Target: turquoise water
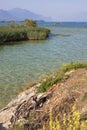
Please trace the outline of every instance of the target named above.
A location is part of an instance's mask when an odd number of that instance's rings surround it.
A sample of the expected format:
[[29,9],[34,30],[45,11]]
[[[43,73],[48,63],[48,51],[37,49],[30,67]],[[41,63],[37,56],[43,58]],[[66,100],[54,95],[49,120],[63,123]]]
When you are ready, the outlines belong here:
[[23,41],[25,42],[16,43],[13,45],[8,45],[0,46],[0,102],[2,102],[4,104],[10,100],[14,97],[19,88],[23,87],[25,85],[29,82],[39,79],[39,77],[47,73],[54,71],[59,68],[62,64],[77,61],[87,61],[87,28],[81,27],[68,27],[50,26],[51,32],[54,34],[58,34],[55,36],[50,36],[47,40],[41,41]]

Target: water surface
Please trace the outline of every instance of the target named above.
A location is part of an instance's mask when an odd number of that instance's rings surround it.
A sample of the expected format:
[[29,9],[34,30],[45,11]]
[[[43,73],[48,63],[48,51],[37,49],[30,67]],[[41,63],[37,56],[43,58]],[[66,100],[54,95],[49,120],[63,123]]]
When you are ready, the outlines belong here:
[[82,27],[58,26],[49,26],[47,27],[51,29],[52,34],[56,34],[56,36],[50,36],[47,40],[37,41],[26,41],[18,43],[16,43],[13,45],[8,45],[0,46],[0,104],[2,104],[1,107],[3,105],[14,97],[18,90],[20,88],[27,84],[29,82],[31,82],[37,80],[40,76],[50,72],[54,71],[59,68],[62,64],[77,61],[87,61],[87,28],[80,26]]

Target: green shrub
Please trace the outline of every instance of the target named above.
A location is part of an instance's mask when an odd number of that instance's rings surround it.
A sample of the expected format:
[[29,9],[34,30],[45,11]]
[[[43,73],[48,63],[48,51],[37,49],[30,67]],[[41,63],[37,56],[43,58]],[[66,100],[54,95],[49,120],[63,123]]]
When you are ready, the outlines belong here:
[[50,75],[44,78],[44,81],[42,80],[41,84],[37,91],[38,92],[43,92],[47,91],[50,87],[53,87],[51,86],[59,82],[60,82],[65,78],[63,77],[67,77],[63,74],[65,73],[59,72],[57,73],[56,73],[52,75]]
[[87,62],[73,62],[69,64],[65,64],[59,69],[64,72],[65,72],[75,69],[75,70],[81,68],[87,68]]
[[62,66],[59,70],[60,71],[58,71],[55,73],[48,76],[44,78],[45,79],[41,81],[41,85],[40,86],[37,90],[37,92],[43,92],[47,91],[50,87],[53,87],[51,86],[62,81],[65,81],[69,76],[70,75],[66,75],[66,71],[67,72],[74,69],[75,70],[81,68],[87,68],[87,62],[76,62],[74,63],[66,64]]
[[25,19],[24,23],[25,21],[24,25],[27,27],[36,27],[36,22],[31,19]]

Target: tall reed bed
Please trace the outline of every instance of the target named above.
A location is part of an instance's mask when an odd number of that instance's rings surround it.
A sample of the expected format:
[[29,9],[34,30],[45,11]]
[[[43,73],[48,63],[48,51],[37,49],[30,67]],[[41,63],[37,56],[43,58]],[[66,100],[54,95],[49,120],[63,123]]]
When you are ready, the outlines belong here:
[[43,40],[47,38],[50,32],[50,30],[45,28],[35,27],[0,27],[0,43],[3,43],[16,41],[31,40]]

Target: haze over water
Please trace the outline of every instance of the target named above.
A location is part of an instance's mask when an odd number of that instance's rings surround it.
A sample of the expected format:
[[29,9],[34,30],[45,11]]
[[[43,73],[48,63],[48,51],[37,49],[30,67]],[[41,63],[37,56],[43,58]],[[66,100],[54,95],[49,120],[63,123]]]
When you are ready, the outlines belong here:
[[44,25],[50,29],[52,34],[56,34],[56,36],[51,36],[47,39],[43,41],[26,41],[18,43],[14,43],[14,45],[8,45],[0,46],[0,103],[2,100],[3,104],[6,102],[7,102],[13,98],[11,97],[14,97],[18,90],[20,88],[27,84],[29,82],[34,81],[39,79],[39,77],[47,73],[51,73],[53,71],[58,70],[58,69],[62,64],[67,63],[78,61],[87,61],[87,23],[77,23],[79,27],[75,26],[72,27],[72,23],[61,23],[60,25],[53,26],[52,23]]

